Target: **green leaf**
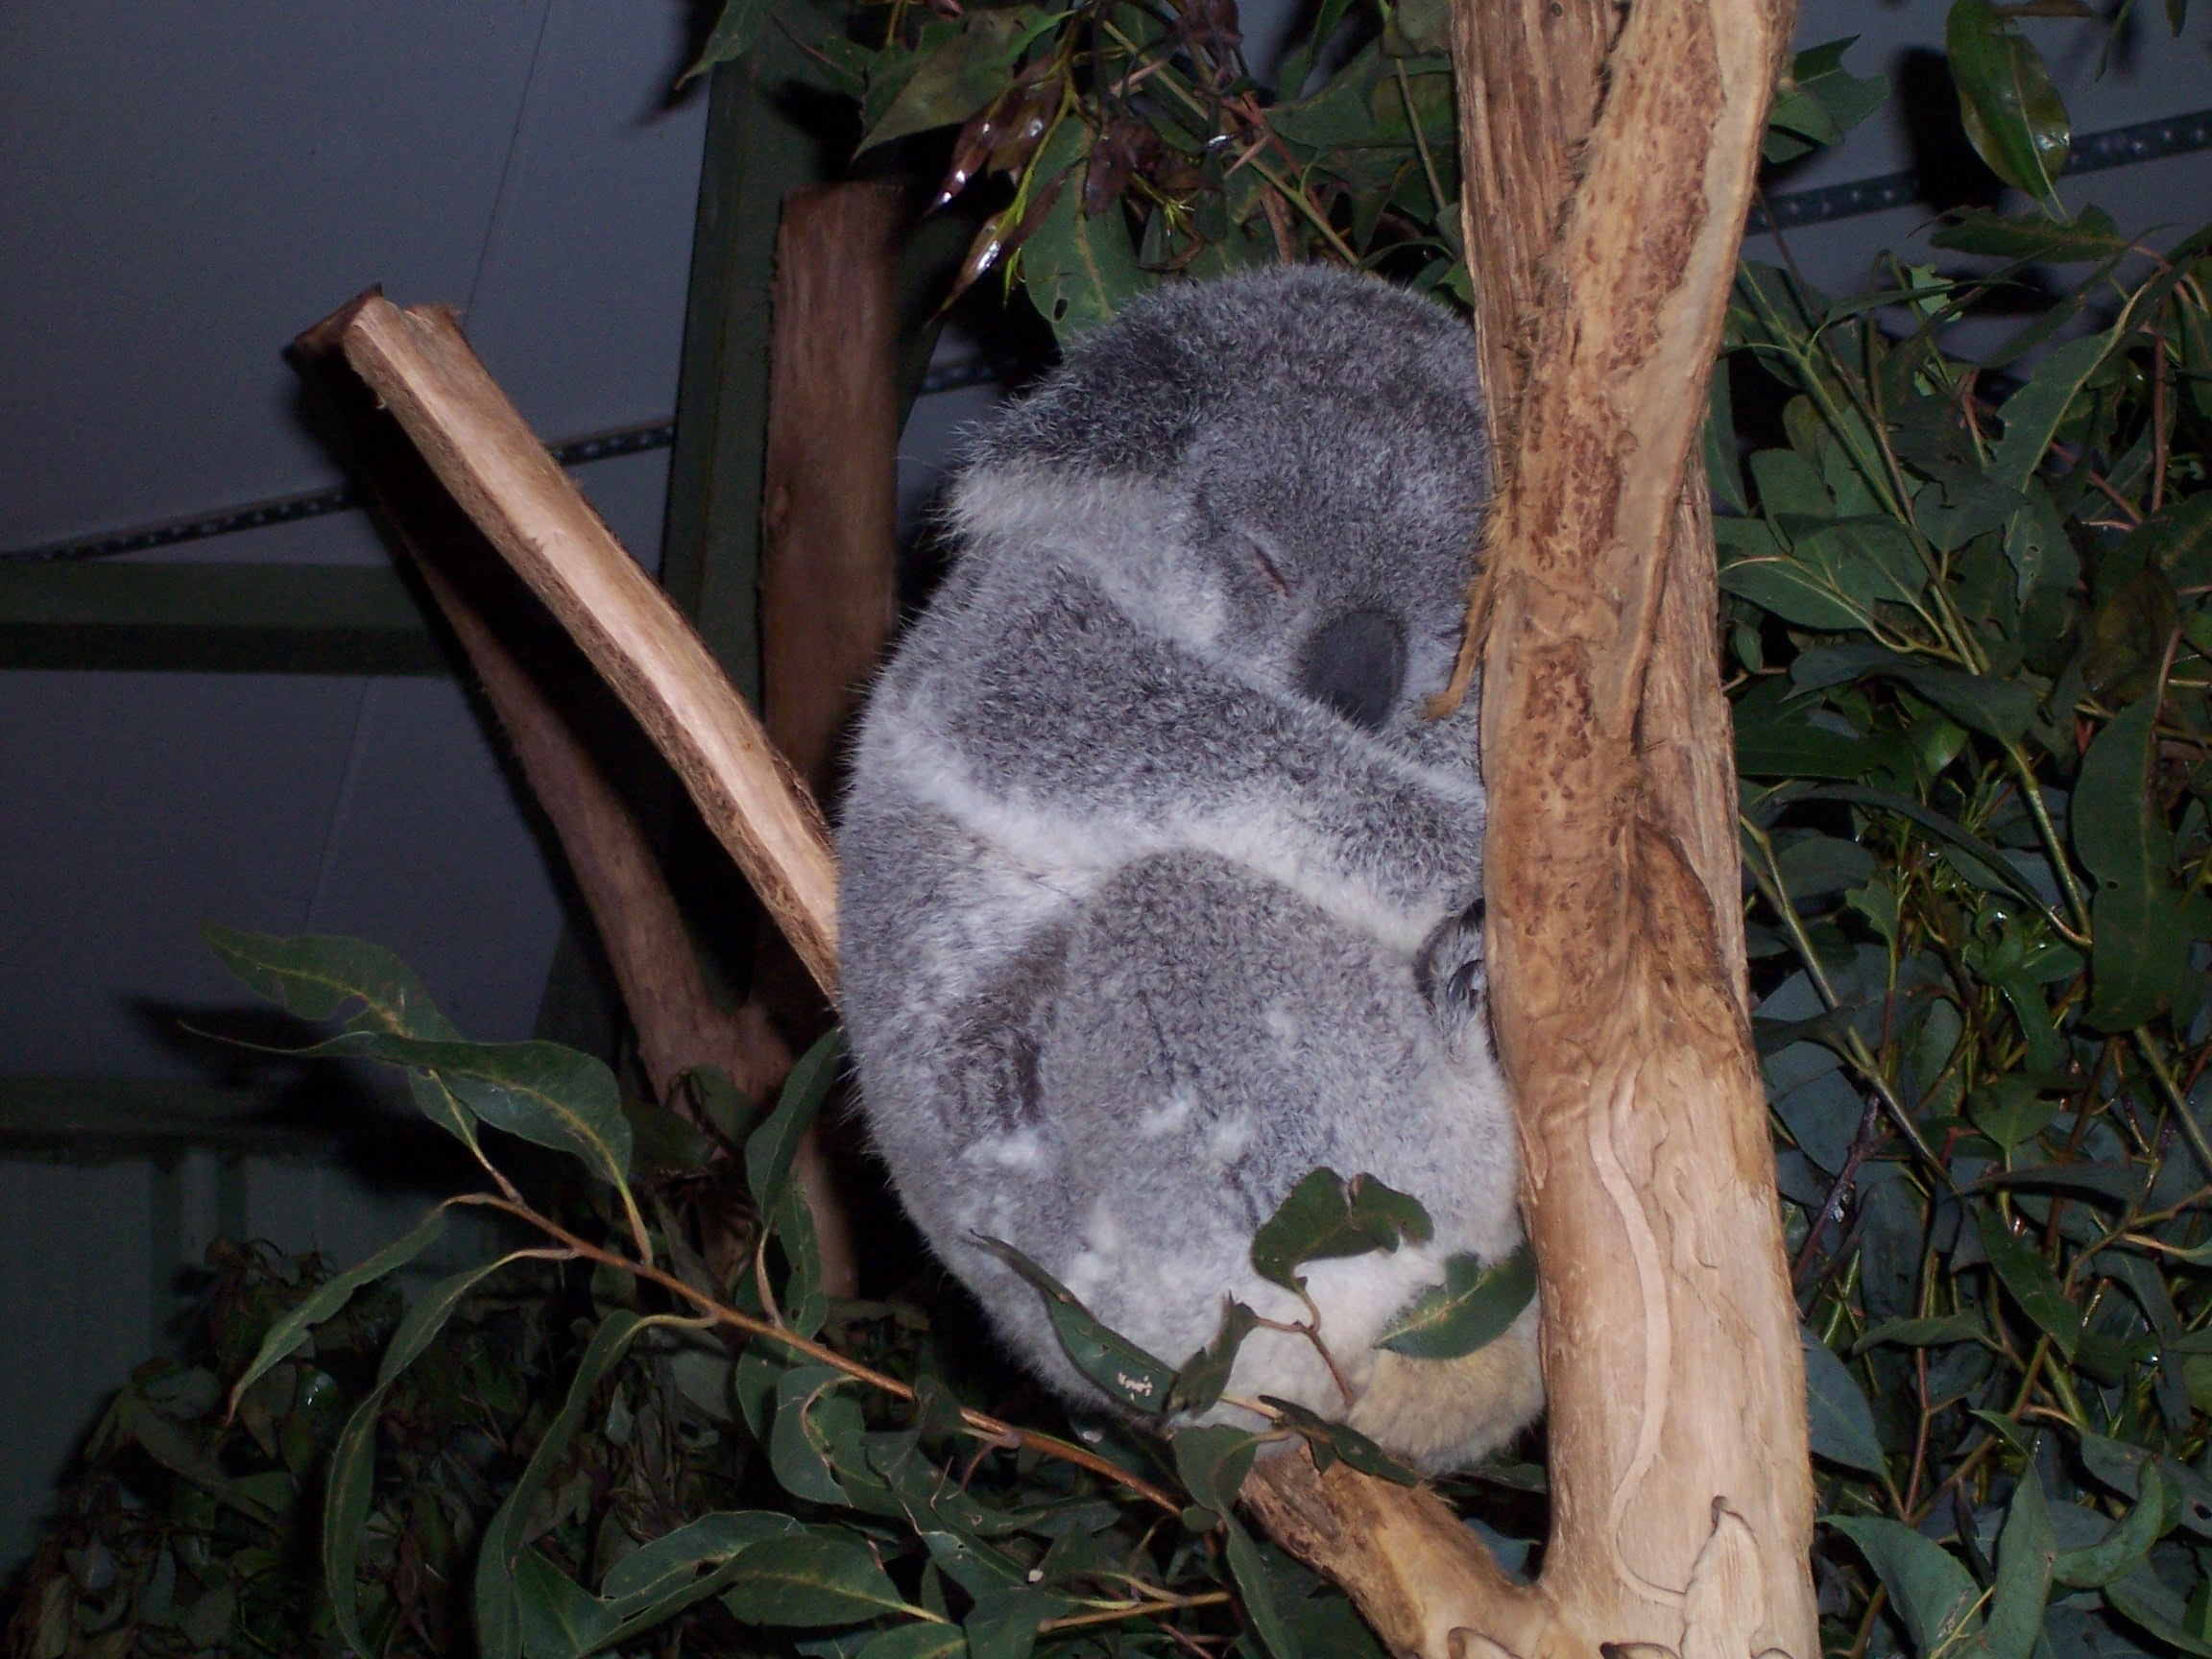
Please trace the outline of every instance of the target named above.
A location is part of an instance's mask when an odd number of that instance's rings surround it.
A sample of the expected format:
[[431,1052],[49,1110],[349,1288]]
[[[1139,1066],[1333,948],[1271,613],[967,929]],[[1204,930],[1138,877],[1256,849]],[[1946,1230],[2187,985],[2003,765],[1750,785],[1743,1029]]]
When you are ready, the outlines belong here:
[[1861,516],[1829,520],[1811,530],[1791,524],[1792,557],[1826,571],[1835,588],[1866,609],[1877,602],[1911,605],[1927,586],[1928,573],[1906,532],[1893,518]]
[[632,1129],[621,1108],[617,1081],[603,1061],[557,1044],[537,1040],[500,1045],[432,1041],[357,1031],[338,1037],[301,1052],[372,1059],[433,1073],[474,1117],[531,1142],[574,1155],[599,1177],[619,1188],[627,1183],[632,1146]]
[[1423,1242],[1433,1233],[1428,1216],[1419,1203],[1362,1173],[1348,1185],[1334,1170],[1324,1167],[1310,1172],[1298,1183],[1256,1233],[1250,1256],[1255,1269],[1264,1278],[1293,1291],[1303,1291],[1305,1282],[1294,1270],[1305,1262],[1395,1250],[1402,1238]]
[[1869,1327],[1853,1345],[1854,1354],[1887,1342],[1907,1346],[1942,1346],[1985,1339],[1986,1332],[1980,1313],[1963,1311],[1953,1314],[1920,1318],[1890,1318]]
[[2070,145],[2070,122],[2065,107],[2037,51],[1991,0],[1954,0],[1947,18],[1946,48],[1965,132],[1981,156],[2001,179],[2034,197],[2053,219],[2068,218],[2056,193],[2056,181],[2065,167]]
[[2071,1588],[2103,1588],[2131,1573],[2145,1562],[2151,1550],[2166,1528],[2166,1491],[2155,1460],[2146,1460],[2140,1474],[2140,1496],[2125,1521],[2097,1545],[2056,1551],[2052,1575]]
[[[520,1258],[512,1254],[490,1263],[457,1273],[432,1286],[408,1310],[383,1352],[375,1383],[351,1413],[333,1449],[326,1473],[322,1545],[323,1577],[340,1634],[360,1659],[373,1659],[372,1649],[359,1627],[357,1581],[360,1546],[372,1507],[375,1439],[382,1402],[394,1382],[436,1338],[467,1294],[492,1273]],[[498,1650],[512,1655],[517,1647]]]
[[974,1241],[997,1257],[1044,1295],[1049,1318],[1063,1348],[1079,1371],[1112,1397],[1144,1412],[1157,1412],[1165,1406],[1175,1378],[1175,1370],[1098,1321],[1066,1287],[1011,1244],[975,1234]]
[[968,1659],[967,1638],[958,1626],[931,1623],[916,1623],[884,1630],[870,1638],[858,1650],[855,1659]]
[[1887,733],[1868,737],[1852,732],[1839,716],[1820,709],[1819,699],[1799,694],[1799,688],[1779,675],[1759,680],[1734,706],[1735,740],[1739,772],[1749,776],[1853,780],[1884,767],[1910,776],[1912,764],[1910,749]]
[[1418,1474],[1390,1455],[1372,1440],[1347,1425],[1326,1419],[1296,1402],[1262,1394],[1260,1402],[1280,1413],[1284,1424],[1307,1440],[1317,1469],[1326,1470],[1337,1457],[1359,1472],[1408,1486],[1418,1483]]
[[1873,620],[1863,608],[1837,589],[1827,574],[1786,555],[1737,559],[1719,567],[1719,584],[1722,590],[1747,600],[1791,624],[1824,632],[1872,630]]
[[1777,521],[1785,517],[1808,520],[1830,520],[1838,515],[1835,499],[1814,464],[1791,448],[1779,448],[1755,451],[1748,460],[1764,513]]
[[1880,1576],[1920,1659],[1931,1659],[1953,1650],[1954,1644],[1978,1632],[1980,1589],[1962,1565],[1935,1543],[1897,1522],[1878,1517],[1826,1517],[1826,1523],[1850,1538]]
[[[240,932],[208,925],[202,933],[228,968],[253,991],[302,1019],[321,1022],[356,999],[362,1005],[344,1022],[347,1031],[373,1031],[436,1041],[459,1041],[461,1033],[440,1013],[420,978],[396,954],[380,947],[345,937],[314,936],[284,937]],[[433,1076],[416,1072],[410,1076],[411,1095],[423,1115],[471,1147],[477,1143],[469,1112]]]
[[2016,1074],[2002,1075],[1971,1093],[1967,1101],[1968,1115],[1979,1128],[2008,1153],[2032,1140],[2049,1126],[2058,1111],[2058,1101],[2044,1096],[2032,1078]]
[[244,1392],[271,1369],[304,1344],[310,1328],[333,1316],[358,1289],[413,1262],[444,1236],[448,1216],[443,1205],[431,1213],[414,1231],[349,1270],[328,1279],[309,1296],[272,1324],[255,1356],[230,1388],[226,1413],[234,1415]]
[[2107,1586],[2102,1591],[2108,1603],[2131,1623],[2181,1652],[2212,1659],[2212,1643],[2186,1628],[2187,1611],[2184,1603],[2147,1566]]
[[615,1634],[620,1621],[535,1549],[524,1549],[515,1562],[513,1579],[519,1631],[527,1659],[578,1659]]
[[2012,1233],[2004,1216],[1995,1208],[1984,1206],[1978,1215],[1981,1239],[1994,1271],[2031,1320],[2052,1336],[2054,1343],[2070,1362],[2075,1357],[2082,1327],[2082,1314],[2066,1296],[2063,1288],[2045,1258]]
[[[2006,487],[2023,492],[2046,454],[2066,413],[2080,389],[2105,359],[2116,341],[2110,333],[2087,336],[2057,347],[2038,364],[2027,381],[2000,408],[2005,430],[1993,452],[1988,474]],[[1956,0],[1959,5],[1985,5],[1987,0]]]
[[[858,1407],[851,1401],[829,1398],[830,1391],[853,1381],[844,1373],[827,1365],[809,1363],[793,1367],[778,1379],[777,1407],[768,1444],[771,1466],[779,1481],[795,1496],[825,1505],[847,1506],[851,1502],[836,1475],[830,1449],[844,1429],[860,1427]],[[826,1421],[816,1423],[813,1413],[822,1408]],[[846,1409],[840,1413],[830,1408],[841,1406]]]
[[1807,791],[1800,799],[1839,801],[1895,813],[1930,831],[1966,856],[1959,866],[1973,881],[1990,891],[2011,894],[2038,911],[2043,904],[2032,887],[1997,850],[1953,821],[1909,798],[1865,786],[1839,785]]
[[565,1455],[600,1383],[640,1333],[655,1326],[681,1322],[673,1315],[641,1316],[627,1310],[617,1310],[604,1318],[580,1359],[561,1408],[546,1427],[517,1480],[483,1529],[476,1564],[473,1609],[479,1647],[485,1659],[517,1659],[522,1645],[522,1618],[514,1566],[523,1548],[520,1532],[541,1489]]
[[1249,1473],[1261,1440],[1254,1434],[1230,1426],[1205,1426],[1181,1430],[1170,1438],[1170,1446],[1182,1484],[1198,1504],[1224,1518],[1232,1513],[1245,1478]]
[[734,60],[748,53],[774,9],[774,0],[724,0],[723,8],[697,60],[685,71],[676,84],[678,88],[721,63]]
[[1812,1452],[1835,1463],[1882,1476],[1887,1465],[1865,1396],[1845,1363],[1810,1330],[1800,1329],[1807,1382]]
[[1474,1254],[1456,1253],[1445,1262],[1446,1283],[1429,1289],[1393,1316],[1375,1339],[1376,1346],[1414,1358],[1443,1360],[1473,1353],[1504,1334],[1535,1296],[1536,1275],[1531,1252],[1525,1243],[1502,1261],[1485,1267]]
[[1990,1659],[2029,1659],[2042,1631],[2057,1542],[2035,1466],[2031,1460],[2022,1472],[1998,1540],[1998,1570],[1984,1636]]
[[1248,1305],[1225,1297],[1221,1323],[1214,1339],[1188,1358],[1178,1371],[1167,1397],[1166,1412],[1198,1414],[1212,1408],[1226,1388],[1242,1341],[1258,1324],[1259,1316]]
[[1807,834],[1778,850],[1776,864],[1784,889],[1793,898],[1801,900],[1823,897],[1865,884],[1877,868],[1872,854],[1857,843],[1824,835]]
[[923,57],[898,94],[868,132],[860,147],[864,150],[914,132],[962,122],[982,109],[1007,86],[1022,51],[1037,35],[1063,20],[1030,5],[974,12],[962,18],[958,32]]
[[1743,517],[1751,511],[1737,453],[1729,373],[1724,365],[1717,369],[1710,379],[1708,415],[1703,430],[1703,448],[1709,484],[1717,505],[1725,512]]
[[2155,1013],[2188,971],[2187,942],[2177,897],[2166,878],[2162,851],[2172,840],[2149,795],[2156,700],[2146,697],[2125,709],[2099,733],[2082,760],[2071,816],[2075,847],[2099,882],[2092,902],[2093,928],[2091,1022],[2105,1031],[2129,1030]]
[[2138,555],[2145,565],[2156,565],[2178,587],[2200,587],[2212,582],[2212,491],[2176,502],[2152,517],[2128,535],[2123,546],[2127,553]]
[[1773,163],[1791,159],[1815,148],[1834,144],[1887,99],[1889,85],[1884,77],[1860,78],[1840,68],[1841,56],[1858,37],[1852,36],[1820,45],[1796,54],[1768,114],[1769,131],[1764,146],[1765,158]]
[[1020,249],[1020,275],[1039,312],[1046,319],[1063,348],[1093,327],[1111,320],[1127,304],[1158,285],[1158,277],[1140,264],[1120,205],[1113,205],[1095,219],[1083,214],[1080,188],[1062,188],[1044,219]]
[[417,974],[392,951],[363,941],[334,936],[273,936],[206,926],[202,934],[230,972],[251,989],[301,1019],[320,1022],[333,1017],[349,1002],[362,1002],[349,1027],[437,1040],[455,1040],[461,1035],[438,1009]]
[[836,1534],[814,1532],[758,1542],[738,1554],[733,1583],[722,1599],[725,1606],[742,1623],[782,1626],[819,1626],[850,1624],[906,1610],[906,1604],[872,1552],[860,1543]]
[[2029,687],[2014,681],[2001,680],[1940,667],[1911,664],[1895,669],[1894,673],[1964,726],[2007,743],[2017,742],[2033,720],[2037,698]]
[[610,1569],[601,1586],[601,1596],[625,1621],[651,1604],[695,1585],[699,1567],[719,1567],[752,1545],[803,1530],[800,1523],[790,1515],[772,1511],[726,1511],[706,1514],[637,1549]]
[[1063,1599],[1032,1587],[1015,1586],[978,1597],[962,1625],[970,1659],[1027,1659],[1035,1646],[1040,1623],[1070,1605]]
[[2038,264],[2095,262],[2125,252],[2128,245],[2104,208],[2089,205],[2071,224],[2057,223],[2040,214],[2003,216],[1980,207],[1958,210],[1950,223],[1929,237],[1934,247]]
[[1267,1653],[1274,1659],[1302,1659],[1302,1650],[1296,1643],[1294,1631],[1282,1613],[1260,1549],[1233,1514],[1225,1516],[1227,1555],[1246,1614]]
[[841,1027],[831,1027],[805,1052],[788,1074],[776,1108],[747,1139],[744,1151],[748,1187],[761,1214],[776,1215],[799,1145],[844,1068],[846,1057]]

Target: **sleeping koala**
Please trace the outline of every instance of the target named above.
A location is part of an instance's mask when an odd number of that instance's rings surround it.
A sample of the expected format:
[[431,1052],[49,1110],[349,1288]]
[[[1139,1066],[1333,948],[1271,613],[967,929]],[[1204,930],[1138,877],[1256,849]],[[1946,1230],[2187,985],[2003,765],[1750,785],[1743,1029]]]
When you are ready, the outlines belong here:
[[866,711],[840,835],[845,1018],[871,1132],[915,1221],[1028,1365],[1076,1398],[1097,1399],[1061,1351],[1037,1292],[975,1241],[977,1234],[1013,1243],[1120,1332],[1173,1364],[1213,1338],[1226,1294],[1286,1322],[1305,1310],[1250,1265],[1253,1233],[1308,1171],[1366,1172],[1424,1201],[1436,1224],[1432,1241],[1305,1269],[1350,1402],[1310,1341],[1262,1328],[1240,1349],[1229,1393],[1284,1397],[1351,1424],[1431,1472],[1466,1465],[1497,1447],[1541,1408],[1533,1306],[1505,1336],[1460,1360],[1416,1361],[1372,1347],[1379,1330],[1459,1251],[1497,1261],[1521,1243],[1514,1130],[1484,1019],[1479,911],[1484,800],[1474,764],[1476,709],[1425,720],[1456,649],[1489,454],[1469,330],[1440,308],[1370,278],[1308,267],[1165,289],[1077,345],[1060,371],[983,431],[950,498],[960,551],[950,578],[886,669]]

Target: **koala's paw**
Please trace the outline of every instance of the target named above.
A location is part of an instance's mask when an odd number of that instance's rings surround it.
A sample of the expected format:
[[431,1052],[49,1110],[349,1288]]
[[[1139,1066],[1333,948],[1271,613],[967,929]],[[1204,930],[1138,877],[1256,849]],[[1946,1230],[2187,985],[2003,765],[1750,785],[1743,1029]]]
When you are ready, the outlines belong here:
[[1459,915],[1442,924],[1425,944],[1415,965],[1417,983],[1448,1042],[1455,1046],[1468,1034],[1484,1030],[1487,1015],[1487,981],[1483,947],[1484,904],[1479,899]]

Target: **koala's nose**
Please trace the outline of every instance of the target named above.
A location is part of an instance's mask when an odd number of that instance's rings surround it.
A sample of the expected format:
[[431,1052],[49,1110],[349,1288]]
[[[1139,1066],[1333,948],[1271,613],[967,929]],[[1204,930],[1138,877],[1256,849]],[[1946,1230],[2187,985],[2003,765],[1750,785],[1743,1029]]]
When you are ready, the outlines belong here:
[[1402,625],[1389,613],[1372,610],[1355,610],[1341,614],[1319,627],[1308,640],[1299,661],[1299,685],[1305,693],[1363,729],[1379,730],[1398,703],[1406,673],[1406,648]]

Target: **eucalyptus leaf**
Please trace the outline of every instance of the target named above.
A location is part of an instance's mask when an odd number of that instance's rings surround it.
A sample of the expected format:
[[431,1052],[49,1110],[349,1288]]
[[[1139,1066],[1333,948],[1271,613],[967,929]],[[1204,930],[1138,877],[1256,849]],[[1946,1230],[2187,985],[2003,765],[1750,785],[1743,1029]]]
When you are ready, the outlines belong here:
[[2098,881],[2091,907],[2095,937],[2089,1019],[2104,1030],[2128,1030],[2155,1014],[2190,970],[2178,900],[2165,877],[2163,850],[2170,840],[2148,795],[2155,713],[2153,700],[2146,698],[2122,711],[2097,735],[2083,760],[2071,822],[2076,848]]
[[776,1215],[801,1142],[846,1065],[842,1028],[833,1026],[812,1045],[788,1074],[776,1107],[744,1142],[747,1183],[761,1214]]
[[1946,27],[1947,53],[1964,131],[1978,153],[2001,179],[2036,198],[2052,219],[2068,218],[2056,194],[2056,180],[2065,168],[2071,141],[2070,117],[2039,54],[2008,16],[1988,0],[1952,0]]
[[842,1625],[909,1609],[871,1551],[856,1540],[818,1530],[798,1535],[770,1539],[748,1548],[737,1556],[735,1575],[721,1599],[733,1616],[742,1623],[785,1626]]
[[601,1179],[620,1188],[628,1181],[633,1136],[613,1072],[595,1057],[546,1041],[493,1045],[425,1040],[359,1031],[338,1037],[301,1052],[365,1058],[425,1071],[435,1076],[475,1118],[537,1144],[574,1155]]
[[2022,1472],[1998,1540],[1998,1570],[1984,1635],[1990,1659],[2029,1659],[2043,1630],[2045,1610],[2057,1554],[2057,1540],[2034,1464],[2031,1461]]
[[1436,1360],[1459,1358],[1501,1337],[1535,1297],[1537,1281],[1532,1254],[1525,1243],[1502,1261],[1486,1265],[1471,1253],[1457,1253],[1445,1260],[1445,1283],[1430,1289],[1394,1314],[1375,1338],[1375,1346],[1413,1358]]
[[721,63],[733,61],[747,54],[775,10],[775,0],[723,0],[722,9],[698,57],[677,81],[679,87]]
[[[2113,349],[2115,337],[2101,333],[2071,341],[2054,349],[2036,367],[2025,384],[2008,397],[2000,410],[2005,430],[1993,452],[1990,475],[2013,490],[2024,490],[2047,452],[2060,422],[2081,387]],[[1987,0],[1958,0],[1959,5],[1985,5]]]
[[1102,1324],[1061,1284],[1016,1248],[1001,1240],[972,1235],[976,1244],[995,1256],[1043,1295],[1049,1319],[1064,1350],[1080,1372],[1116,1400],[1149,1413],[1164,1409],[1176,1376],[1175,1368],[1154,1358],[1133,1342]]
[[1800,1329],[1807,1382],[1812,1452],[1834,1462],[1880,1476],[1886,1472],[1887,1462],[1864,1393],[1843,1361],[1811,1331]]
[[1882,1579],[1919,1659],[1938,1659],[1962,1640],[1979,1634],[1981,1590],[1962,1564],[1935,1543],[1901,1524],[1885,1518],[1829,1516],[1824,1523],[1850,1537]]
[[1214,1340],[1189,1358],[1178,1371],[1167,1397],[1166,1411],[1199,1414],[1212,1408],[1228,1384],[1241,1342],[1258,1325],[1259,1315],[1242,1302],[1225,1298],[1221,1322]]
[[[360,1551],[373,1503],[375,1469],[375,1442],[382,1403],[394,1383],[442,1332],[467,1294],[487,1277],[518,1258],[512,1256],[455,1274],[432,1286],[408,1310],[382,1355],[375,1382],[351,1412],[332,1451],[325,1478],[322,1536],[323,1579],[340,1635],[360,1659],[377,1659],[359,1625],[358,1588]],[[512,1601],[500,1604],[505,1622],[484,1645],[488,1652],[511,1656],[520,1651]]]
[[412,1262],[444,1237],[448,1217],[442,1205],[407,1235],[352,1268],[330,1278],[272,1324],[255,1356],[233,1383],[228,1394],[228,1411],[234,1414],[244,1393],[272,1368],[304,1345],[311,1328],[333,1316],[361,1288]]
[[2012,1232],[2003,1216],[1993,1206],[1978,1209],[1980,1238],[1992,1268],[2027,1315],[2052,1337],[2054,1344],[2070,1362],[2075,1357],[2082,1328],[2082,1314],[2072,1303],[2046,1260]]
[[1334,1170],[1323,1167],[1303,1177],[1255,1234],[1251,1254],[1254,1268],[1264,1278],[1288,1289],[1303,1290],[1304,1281],[1294,1270],[1305,1262],[1395,1250],[1402,1238],[1421,1241],[1431,1236],[1429,1218],[1417,1202],[1362,1174],[1349,1184]]
[[2074,1588],[2102,1588],[2135,1571],[2147,1558],[2152,1548],[2165,1529],[2166,1495],[2156,1462],[2148,1460],[2141,1470],[2139,1498],[2127,1519],[2095,1546],[2056,1551],[2052,1573],[2058,1582]]
[[[348,1032],[373,1032],[442,1042],[460,1040],[461,1034],[438,1009],[419,976],[396,954],[381,947],[346,937],[264,935],[207,926],[202,933],[225,966],[252,990],[305,1021],[325,1022],[352,1001],[361,1004],[344,1022]],[[424,1116],[472,1147],[477,1144],[470,1112],[434,1074],[416,1072],[410,1075],[411,1095]]]

